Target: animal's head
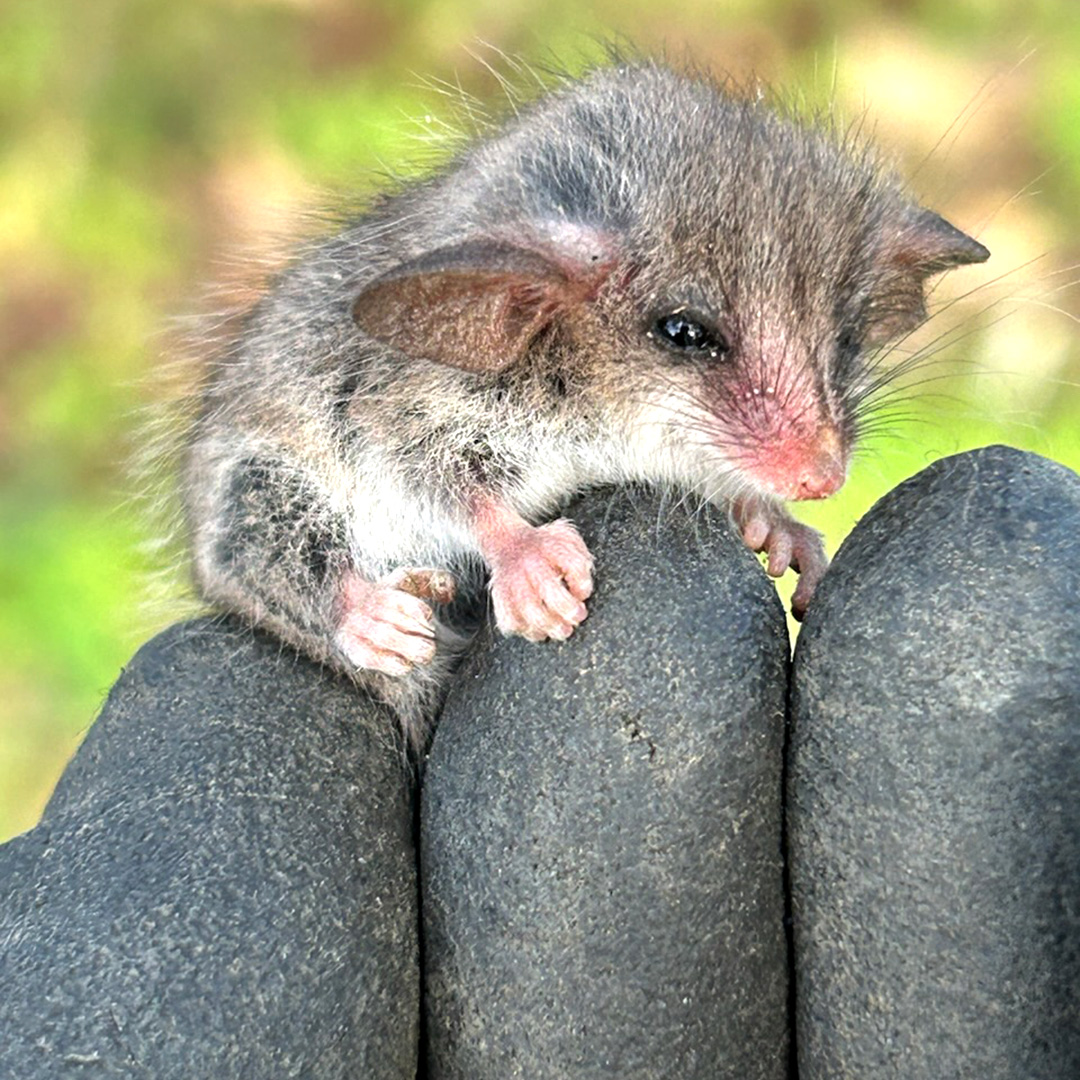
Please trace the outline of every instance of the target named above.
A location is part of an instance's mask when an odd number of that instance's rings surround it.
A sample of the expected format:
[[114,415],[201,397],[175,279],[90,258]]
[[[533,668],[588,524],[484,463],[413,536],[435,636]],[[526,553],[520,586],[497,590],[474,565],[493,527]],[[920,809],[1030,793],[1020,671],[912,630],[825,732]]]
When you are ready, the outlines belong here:
[[527,109],[499,138],[472,149],[445,182],[468,210],[453,240],[365,284],[353,312],[365,332],[411,355],[478,373],[502,373],[538,355],[565,371],[564,383],[600,399],[675,459],[688,445],[731,483],[787,499],[821,498],[837,490],[844,480],[868,389],[866,356],[925,319],[925,283],[935,273],[989,257],[986,248],[910,199],[868,148],[654,65],[602,70]]

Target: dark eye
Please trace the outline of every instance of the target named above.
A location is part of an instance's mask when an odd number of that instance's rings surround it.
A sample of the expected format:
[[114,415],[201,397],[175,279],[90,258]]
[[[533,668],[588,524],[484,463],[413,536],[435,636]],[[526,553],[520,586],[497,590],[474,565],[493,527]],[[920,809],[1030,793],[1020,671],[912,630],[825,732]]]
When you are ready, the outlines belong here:
[[677,312],[659,317],[648,335],[660,340],[668,347],[691,355],[715,359],[728,351],[730,347],[722,334],[687,313]]

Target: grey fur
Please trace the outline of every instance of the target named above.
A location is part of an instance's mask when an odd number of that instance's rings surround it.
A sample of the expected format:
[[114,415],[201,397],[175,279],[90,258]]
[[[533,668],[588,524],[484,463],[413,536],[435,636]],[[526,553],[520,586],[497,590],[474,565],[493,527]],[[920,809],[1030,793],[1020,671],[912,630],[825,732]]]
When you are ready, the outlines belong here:
[[[477,494],[492,493],[532,523],[548,520],[573,493],[596,483],[632,481],[674,486],[720,504],[745,493],[775,503],[748,480],[743,465],[774,432],[745,388],[753,384],[783,398],[793,424],[828,421],[850,450],[865,401],[867,350],[922,320],[924,279],[942,268],[987,257],[985,249],[913,203],[868,147],[700,79],[648,63],[616,64],[559,85],[430,177],[384,198],[333,236],[303,249],[249,315],[212,367],[188,448],[186,502],[198,585],[206,600],[260,623],[318,660],[346,671],[395,705],[415,743],[421,742],[446,669],[464,638],[447,626],[438,663],[400,680],[354,670],[334,646],[344,567],[374,579],[402,565],[445,567],[464,577],[467,595],[482,597],[480,560],[471,510]],[[381,299],[436,265],[484,261],[475,251],[494,251],[494,283],[479,303],[448,300],[384,310]],[[657,315],[688,306],[722,327],[728,349],[721,358],[687,363],[649,336]],[[518,355],[500,357],[491,331],[509,295],[527,306]],[[538,256],[549,267],[530,293],[528,275]],[[460,363],[431,362],[444,354],[463,356]]]

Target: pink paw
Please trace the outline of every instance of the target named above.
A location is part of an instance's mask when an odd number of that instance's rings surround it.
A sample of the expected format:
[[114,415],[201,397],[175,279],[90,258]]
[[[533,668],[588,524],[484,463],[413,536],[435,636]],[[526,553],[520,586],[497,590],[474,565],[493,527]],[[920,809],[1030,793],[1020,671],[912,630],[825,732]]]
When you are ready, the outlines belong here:
[[792,596],[792,613],[796,619],[802,620],[818,584],[828,568],[828,562],[821,535],[815,530],[775,511],[758,506],[753,508],[740,508],[737,515],[744,542],[753,552],[768,552],[767,572],[774,577],[780,577],[790,568],[800,573],[799,581]]
[[519,634],[532,641],[566,639],[585,618],[587,611],[584,601],[592,594],[592,555],[571,523],[561,520],[538,527],[524,525],[507,536],[497,551],[491,557],[491,593],[497,625],[504,634]]
[[444,604],[453,598],[455,585],[451,574],[439,570],[403,568],[373,584],[356,573],[347,574],[344,584],[344,613],[334,638],[335,645],[355,667],[397,676],[405,675],[415,666],[431,663],[436,651],[434,615],[424,597]]

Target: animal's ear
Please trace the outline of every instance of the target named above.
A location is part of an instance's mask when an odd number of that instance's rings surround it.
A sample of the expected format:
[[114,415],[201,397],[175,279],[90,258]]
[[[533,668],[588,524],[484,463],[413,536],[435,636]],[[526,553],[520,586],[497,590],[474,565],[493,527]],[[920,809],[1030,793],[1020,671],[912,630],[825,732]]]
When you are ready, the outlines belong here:
[[917,207],[910,212],[885,243],[880,258],[890,284],[883,297],[882,309],[872,314],[865,338],[870,344],[883,344],[917,327],[927,316],[923,287],[927,279],[935,274],[963,265],[983,262],[991,256],[988,249],[931,210]]
[[888,256],[895,266],[913,270],[923,278],[963,265],[985,262],[991,255],[988,249],[932,211],[924,208],[917,208],[908,216],[889,248]]
[[563,312],[595,295],[615,265],[609,246],[599,239],[591,245],[580,232],[569,245],[525,245],[501,239],[470,240],[427,253],[368,283],[353,304],[353,317],[363,332],[412,356],[431,360],[469,371],[496,373],[522,358],[532,341]]

